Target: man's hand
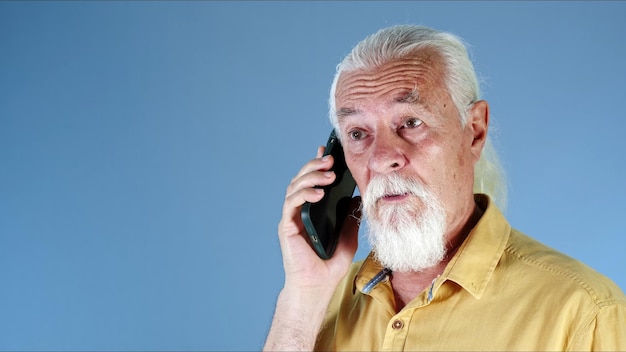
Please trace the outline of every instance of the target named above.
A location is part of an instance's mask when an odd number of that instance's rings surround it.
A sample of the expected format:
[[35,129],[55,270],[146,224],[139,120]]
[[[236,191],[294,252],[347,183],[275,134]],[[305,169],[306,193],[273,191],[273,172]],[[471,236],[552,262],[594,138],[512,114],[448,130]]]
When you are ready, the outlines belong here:
[[313,289],[329,289],[333,291],[338,283],[343,277],[353,258],[357,245],[357,237],[358,225],[354,218],[349,217],[346,221],[335,252],[332,258],[328,260],[321,260],[312,249],[308,241],[301,218],[301,208],[305,202],[315,203],[321,200],[324,194],[324,190],[314,186],[327,186],[335,180],[336,176],[330,169],[334,161],[331,156],[321,157],[324,147],[320,147],[316,158],[307,163],[293,179],[287,190],[282,217],[278,229],[278,233],[283,256],[283,261],[286,277],[285,287]]
[[[285,274],[285,284],[279,296],[272,326],[264,350],[312,350],[329,302],[336,287],[346,273],[357,249],[358,225],[359,213],[355,217],[349,216],[345,221],[333,257],[327,260],[320,259],[308,243],[300,213],[304,202],[316,203],[322,199],[324,191],[314,186],[325,186],[332,183],[336,176],[330,169],[333,163],[332,157],[328,156],[321,158],[324,148],[320,146],[316,158],[308,162],[293,179],[287,190],[282,217],[277,230],[282,251]],[[351,212],[356,212],[359,206],[359,199],[353,199]]]

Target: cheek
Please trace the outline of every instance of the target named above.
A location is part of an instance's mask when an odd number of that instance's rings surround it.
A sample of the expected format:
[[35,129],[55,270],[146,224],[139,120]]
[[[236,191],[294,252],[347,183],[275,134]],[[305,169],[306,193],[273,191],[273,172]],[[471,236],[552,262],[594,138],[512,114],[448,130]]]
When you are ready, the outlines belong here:
[[453,179],[459,189],[464,189],[467,187],[473,187],[473,156],[470,151],[462,149],[456,152],[456,157],[453,164],[449,166],[453,171]]
[[464,153],[459,153],[457,156],[457,161],[456,159],[457,166],[457,170],[455,173],[455,180],[459,178],[459,172],[462,176],[465,172],[467,163],[466,158],[463,154]]
[[471,178],[473,183],[473,177],[471,171],[472,163],[468,158],[468,154],[460,147],[449,146],[445,147],[434,147],[429,150],[428,159],[424,164],[429,165],[427,177],[431,183],[439,188],[439,192],[443,194],[451,193],[455,195],[462,191]]
[[359,158],[346,153],[346,163],[352,175],[356,182],[360,192],[363,192],[368,183],[367,176],[368,175],[367,170],[366,164]]

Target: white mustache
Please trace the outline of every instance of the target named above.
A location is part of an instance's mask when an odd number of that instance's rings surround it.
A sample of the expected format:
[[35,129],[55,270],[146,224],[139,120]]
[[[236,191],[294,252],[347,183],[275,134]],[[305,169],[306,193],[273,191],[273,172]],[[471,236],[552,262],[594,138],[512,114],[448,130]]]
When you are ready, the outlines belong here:
[[391,174],[387,175],[378,175],[371,180],[363,196],[363,202],[366,204],[376,204],[381,198],[389,196],[410,195],[423,198],[428,193],[425,186],[419,181],[413,178],[408,177],[406,178],[396,174]]

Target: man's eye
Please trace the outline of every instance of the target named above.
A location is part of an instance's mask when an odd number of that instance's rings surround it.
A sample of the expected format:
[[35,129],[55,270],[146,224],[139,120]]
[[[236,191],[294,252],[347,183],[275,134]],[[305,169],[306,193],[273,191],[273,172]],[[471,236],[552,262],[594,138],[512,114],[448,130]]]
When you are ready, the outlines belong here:
[[419,119],[415,118],[409,118],[404,121],[403,127],[410,128],[415,128],[419,126],[424,122]]
[[353,130],[348,132],[350,139],[355,140],[359,140],[363,138],[364,137],[364,133],[362,131],[358,130]]

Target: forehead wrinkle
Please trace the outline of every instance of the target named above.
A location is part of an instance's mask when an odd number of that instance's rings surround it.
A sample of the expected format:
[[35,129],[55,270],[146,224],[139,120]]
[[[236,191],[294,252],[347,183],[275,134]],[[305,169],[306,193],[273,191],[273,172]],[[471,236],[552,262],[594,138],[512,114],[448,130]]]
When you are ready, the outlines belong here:
[[384,99],[388,107],[398,104],[407,105],[418,108],[426,103],[426,97],[419,93],[421,88],[427,90],[420,93],[427,93],[442,84],[439,66],[432,56],[425,55],[418,57],[414,57],[392,61],[373,69],[366,69],[344,72],[339,79],[335,93],[336,111],[336,116],[342,120],[346,117],[363,113],[362,108],[372,99]]
[[340,78],[341,85],[349,84],[351,80],[356,80],[376,82],[380,80],[381,77],[392,75],[398,73],[402,73],[409,74],[413,72],[418,74],[420,73],[427,72],[431,67],[431,61],[429,57],[424,57],[421,55],[399,59],[395,59],[375,68],[367,69],[359,69],[352,71],[345,71]]
[[400,77],[394,76],[378,82],[374,85],[363,86],[354,84],[343,89],[336,96],[336,101],[343,101],[343,107],[347,107],[360,101],[367,100],[378,97],[388,100],[391,102],[415,104],[421,102],[421,96],[419,93],[418,86],[426,86],[427,82],[422,77]]
[[340,82],[337,90],[335,96],[337,102],[342,101],[349,104],[359,100],[368,99],[377,96],[381,97],[390,93],[396,90],[401,91],[390,98],[397,102],[408,103],[416,103],[420,102],[420,97],[418,87],[421,86],[428,87],[431,80],[429,69],[410,67],[405,69],[399,69],[390,74],[382,74],[375,72],[362,72],[349,75]]
[[374,97],[383,97],[388,96],[385,99],[389,100],[389,102],[404,103],[415,103],[419,102],[419,95],[416,91],[406,88],[394,86],[384,85],[375,90],[362,90],[353,92],[348,96],[344,98],[349,106],[351,102],[368,100]]
[[358,81],[371,82],[376,83],[382,78],[386,77],[393,76],[399,73],[404,76],[411,75],[416,73],[418,74],[424,72],[425,68],[423,66],[415,65],[396,65],[387,68],[383,68],[375,70],[361,71],[353,71],[353,80]]
[[339,120],[352,115],[357,115],[363,111],[358,107],[375,97],[383,97],[387,101],[386,105],[389,107],[396,104],[416,106],[423,103],[417,87],[417,83],[415,83],[412,89],[405,87],[392,86],[388,85],[383,85],[375,91],[364,91],[351,93],[348,97],[345,98],[345,105],[337,108],[336,115]]
[[345,91],[351,89],[365,89],[379,87],[377,86],[405,81],[414,81],[422,75],[427,74],[423,68],[409,67],[410,68],[405,67],[403,68],[399,68],[390,72],[389,71],[377,72],[361,72],[352,74],[342,78],[339,84],[339,89],[336,94],[339,95]]

